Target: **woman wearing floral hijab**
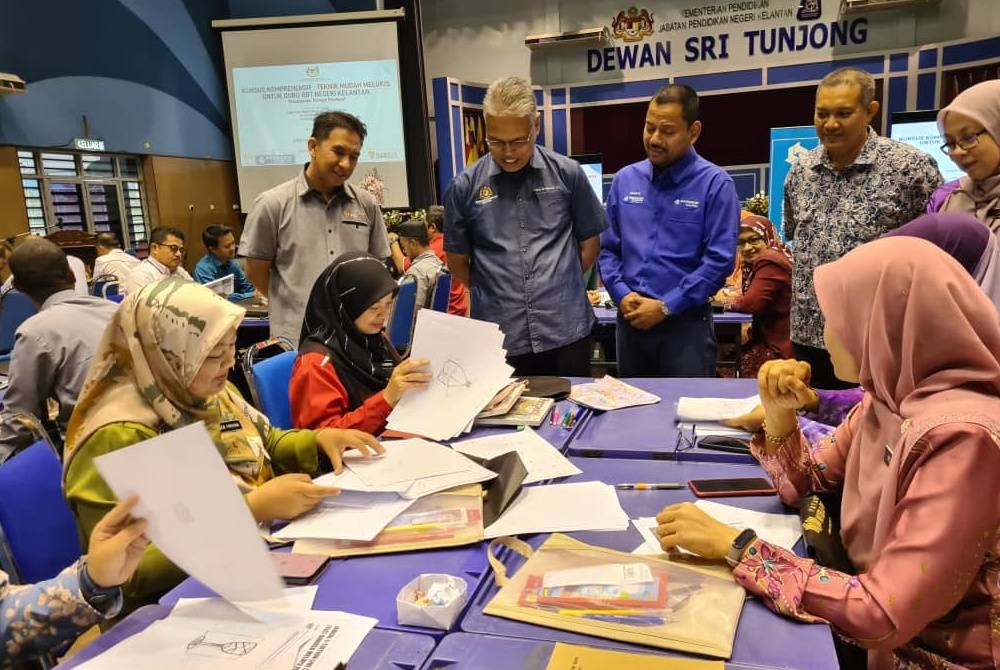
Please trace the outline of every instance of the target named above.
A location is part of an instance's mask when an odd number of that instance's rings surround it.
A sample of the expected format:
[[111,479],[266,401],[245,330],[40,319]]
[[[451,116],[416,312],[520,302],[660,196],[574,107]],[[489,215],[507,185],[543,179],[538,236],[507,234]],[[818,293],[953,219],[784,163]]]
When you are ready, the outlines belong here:
[[[284,431],[273,428],[266,417],[247,404],[226,378],[234,362],[236,331],[245,311],[197,283],[170,277],[127,297],[107,328],[89,372],[67,430],[64,470],[64,490],[84,538],[89,537],[97,521],[115,505],[115,496],[94,466],[94,458],[201,420],[205,426],[258,522],[293,518],[317,505],[324,497],[338,494],[338,489],[313,485],[310,475],[319,473],[319,453],[325,454],[339,471],[344,450],[354,448],[366,455],[383,451],[372,436],[356,431],[326,429],[318,431]],[[127,609],[152,601],[186,576],[151,544],[131,580],[123,586]]]
[[995,668],[1000,662],[1000,497],[996,494],[1000,471],[1000,326],[996,309],[961,265],[928,241],[904,237],[872,241],[815,270],[815,289],[826,322],[825,339],[838,378],[862,385],[866,396],[833,434],[810,446],[796,425],[796,409],[807,389],[808,365],[794,361],[770,361],[759,371],[759,389],[766,416],[763,430],[755,436],[751,448],[776,485],[783,503],[794,504],[811,492],[842,491],[840,538],[856,574],[835,571],[720,523],[689,503],[667,507],[658,517],[662,547],[682,546],[706,557],[728,559],[736,581],[778,613],[805,622],[827,622],[841,635],[868,650],[868,668]]
[[779,239],[772,223],[763,216],[751,215],[741,220],[738,244],[742,266],[742,294],[726,300],[724,304],[730,310],[753,314],[753,320],[748,339],[741,348],[739,370],[742,377],[753,378],[762,364],[768,360],[792,357],[794,352],[791,345],[789,317],[791,298],[791,274],[792,264],[790,251]]

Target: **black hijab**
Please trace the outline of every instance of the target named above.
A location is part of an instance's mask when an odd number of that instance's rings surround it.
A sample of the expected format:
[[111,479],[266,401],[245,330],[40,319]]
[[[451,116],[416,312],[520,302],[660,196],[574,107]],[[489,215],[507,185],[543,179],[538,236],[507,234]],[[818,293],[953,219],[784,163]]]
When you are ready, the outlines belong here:
[[368,398],[386,387],[393,368],[394,359],[382,334],[364,335],[355,328],[354,320],[381,299],[397,290],[397,284],[381,261],[363,252],[349,252],[338,257],[323,271],[314,284],[306,308],[299,348],[300,353],[323,351],[328,354],[340,381],[347,391],[349,409],[354,410]]

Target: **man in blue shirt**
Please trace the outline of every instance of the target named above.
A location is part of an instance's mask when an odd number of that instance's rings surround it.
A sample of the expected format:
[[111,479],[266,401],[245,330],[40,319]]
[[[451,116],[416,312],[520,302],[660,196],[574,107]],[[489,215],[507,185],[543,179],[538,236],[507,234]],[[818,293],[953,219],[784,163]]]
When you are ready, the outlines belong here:
[[202,240],[209,253],[199,260],[194,270],[193,277],[198,283],[205,284],[232,275],[234,279],[234,292],[228,295],[229,301],[236,302],[261,296],[245,275],[241,266],[235,261],[236,253],[236,245],[234,233],[228,226],[213,224],[207,227],[202,234]]
[[444,241],[450,272],[471,290],[471,317],[498,323],[504,334],[508,360],[518,375],[548,375],[589,376],[589,338],[595,319],[586,294],[583,273],[593,265],[599,250],[599,235],[606,226],[604,212],[578,163],[535,144],[539,128],[539,119],[534,92],[525,80],[510,76],[491,83],[483,103],[489,153],[453,179],[445,198]]
[[625,167],[615,175],[606,203],[610,227],[601,237],[599,264],[603,282],[619,307],[617,342],[619,374],[624,377],[709,377],[715,374],[716,345],[710,300],[733,269],[739,225],[739,202],[732,179],[722,169],[700,157],[693,147],[701,132],[698,97],[692,87],[669,84],[656,93],[647,110],[643,140],[648,159]]

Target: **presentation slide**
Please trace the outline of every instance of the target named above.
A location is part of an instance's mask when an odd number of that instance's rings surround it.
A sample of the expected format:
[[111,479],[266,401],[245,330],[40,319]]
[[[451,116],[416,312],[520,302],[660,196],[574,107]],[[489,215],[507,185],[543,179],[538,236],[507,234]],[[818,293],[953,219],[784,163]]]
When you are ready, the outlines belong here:
[[917,122],[897,122],[892,125],[890,135],[892,139],[902,142],[928,153],[935,160],[946,183],[956,180],[964,176],[964,172],[947,156],[940,149],[943,141],[936,121],[921,121]]
[[367,136],[350,182],[371,192],[382,207],[409,207],[409,196],[396,21],[388,19],[362,23],[339,23],[243,29],[237,25],[221,32],[233,129],[234,151],[242,212],[248,212],[259,193],[297,176],[309,160],[308,145],[315,116],[326,111],[345,111],[355,115],[367,126]]
[[367,61],[236,68],[232,72],[238,127],[241,166],[301,165],[309,161],[307,145],[315,115],[328,110],[346,111],[363,120],[369,128],[378,130],[368,135],[359,162],[368,163],[405,162],[398,66],[394,60],[371,60]]
[[588,182],[596,195],[599,201],[604,202],[602,166],[600,163],[581,163],[581,166],[587,178]]

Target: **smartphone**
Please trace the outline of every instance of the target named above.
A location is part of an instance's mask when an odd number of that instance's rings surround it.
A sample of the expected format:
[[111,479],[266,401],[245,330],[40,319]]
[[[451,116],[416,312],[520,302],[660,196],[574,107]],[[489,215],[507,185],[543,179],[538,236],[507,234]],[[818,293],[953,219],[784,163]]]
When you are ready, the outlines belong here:
[[700,448],[731,453],[744,454],[748,455],[751,453],[749,442],[742,439],[730,436],[710,435],[698,439],[697,446]]
[[771,482],[763,478],[726,478],[720,479],[689,480],[688,484],[689,488],[696,496],[705,498],[714,497],[772,495],[777,493]]
[[329,556],[310,555],[281,552],[276,552],[271,555],[277,566],[279,574],[288,586],[299,586],[311,584],[322,572],[330,560]]

